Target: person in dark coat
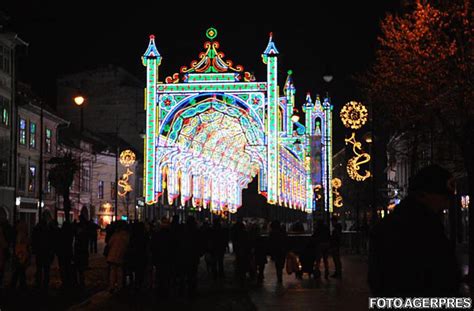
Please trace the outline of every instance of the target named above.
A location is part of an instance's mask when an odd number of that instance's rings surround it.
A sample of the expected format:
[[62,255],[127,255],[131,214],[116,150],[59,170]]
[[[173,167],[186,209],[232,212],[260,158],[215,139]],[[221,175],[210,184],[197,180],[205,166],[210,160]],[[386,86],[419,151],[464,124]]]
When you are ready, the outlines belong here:
[[264,276],[264,272],[265,266],[268,262],[267,257],[267,249],[266,247],[264,238],[262,237],[260,228],[257,224],[255,234],[254,253],[256,269],[257,269],[257,283],[260,284],[263,282]]
[[74,279],[73,277],[74,284],[78,285],[81,289],[85,287],[85,271],[88,267],[89,261],[89,252],[88,248],[89,244],[89,227],[87,219],[81,214],[79,223],[75,226],[74,231],[74,252],[73,256],[74,268]]
[[72,286],[72,269],[73,249],[74,233],[74,229],[72,225],[69,221],[65,221],[61,227],[58,239],[57,249],[56,253],[58,258],[58,262],[60,270],[60,275],[62,283],[62,287],[65,288]]
[[285,260],[287,253],[288,248],[287,245],[287,237],[286,233],[282,228],[279,221],[276,220],[271,223],[270,227],[270,231],[268,241],[268,249],[272,259],[274,262],[277,275],[277,279],[278,283],[282,283],[282,277]]
[[461,278],[455,255],[454,247],[445,235],[441,217],[444,210],[449,208],[450,201],[454,193],[452,185],[452,179],[449,172],[437,165],[431,165],[420,170],[418,174],[410,180],[408,195],[395,209],[395,210],[374,227],[370,234],[368,279],[370,288],[374,296],[419,297],[450,297],[458,295]]
[[328,257],[330,246],[330,229],[321,219],[316,222],[316,227],[313,234],[312,238],[314,242],[315,250],[316,254],[315,255],[315,267],[316,269],[314,273],[314,277],[321,277],[320,267],[320,263],[322,258],[325,270],[325,278],[327,279],[329,276],[329,270]]
[[176,255],[176,247],[168,218],[162,217],[160,227],[153,232],[151,243],[152,261],[155,268],[155,285],[158,293],[164,296],[168,296],[170,290],[173,285],[172,278],[174,275],[174,262]]
[[335,272],[331,276],[331,277],[336,278],[341,278],[342,276],[342,265],[340,257],[340,247],[342,236],[342,225],[337,221],[339,220],[335,217],[332,219],[333,229],[330,239],[330,250],[332,255],[335,268]]
[[204,250],[204,242],[201,233],[198,229],[196,221],[193,216],[189,216],[184,227],[184,231],[182,233],[182,239],[179,240],[178,252],[177,253],[178,268],[180,271],[181,277],[180,281],[181,281],[180,287],[183,288],[185,283],[190,297],[194,297],[196,295],[197,285],[197,275],[200,258],[203,254]]
[[51,225],[50,221],[51,219],[48,213],[44,213],[41,220],[34,228],[32,234],[32,249],[35,256],[36,269],[35,282],[36,287],[39,288],[48,289],[50,277],[50,268],[54,258],[56,243],[55,245],[56,238],[54,234],[55,232]]
[[89,253],[92,254],[96,254],[97,252],[97,247],[98,233],[99,225],[94,222],[93,219],[90,219],[88,226],[89,236]]
[[224,257],[228,244],[228,235],[226,231],[222,227],[220,218],[215,219],[211,231],[210,229],[211,250],[211,254],[214,259],[212,267],[212,272],[215,279],[220,278],[224,278]]

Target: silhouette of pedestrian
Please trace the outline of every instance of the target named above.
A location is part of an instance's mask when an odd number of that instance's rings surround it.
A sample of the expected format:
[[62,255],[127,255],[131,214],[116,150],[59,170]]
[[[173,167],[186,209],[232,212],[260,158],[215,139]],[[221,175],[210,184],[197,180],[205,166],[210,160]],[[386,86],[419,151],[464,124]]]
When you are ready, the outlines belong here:
[[211,245],[211,253],[214,259],[212,267],[212,272],[215,279],[220,278],[224,278],[224,257],[228,244],[228,236],[226,231],[222,227],[220,218],[216,218],[214,222],[212,227],[211,234],[210,238],[212,242]]
[[271,257],[274,262],[277,275],[277,279],[278,283],[282,283],[282,277],[285,260],[287,253],[288,248],[287,243],[287,239],[286,232],[282,228],[279,221],[275,220],[270,225],[270,230],[268,242],[268,247]]
[[328,226],[319,218],[316,223],[316,227],[312,237],[314,241],[315,245],[316,253],[315,266],[316,270],[315,273],[315,277],[321,277],[320,264],[322,258],[323,262],[325,271],[324,277],[327,279],[329,275],[329,270],[328,257],[330,245],[330,231]]
[[55,238],[53,229],[50,224],[51,218],[49,212],[45,211],[40,222],[34,227],[32,235],[32,247],[36,265],[35,284],[37,288],[48,289],[50,277],[50,267],[54,258],[55,246],[54,242]]
[[85,271],[88,267],[89,259],[89,252],[88,248],[89,244],[89,225],[87,219],[81,214],[79,223],[75,226],[74,231],[74,252],[73,257],[74,267],[74,275],[73,282],[81,288],[85,288]]
[[16,288],[18,281],[21,289],[26,289],[26,270],[28,266],[29,262],[29,242],[27,226],[24,220],[19,220],[15,227],[14,248],[13,267],[13,271],[11,283],[11,288]]
[[342,266],[340,256],[340,246],[342,235],[342,225],[338,222],[338,218],[337,217],[333,217],[332,221],[333,227],[333,229],[330,240],[330,248],[333,259],[334,264],[335,266],[335,270],[334,274],[331,275],[331,277],[336,278],[341,278],[342,276]]
[[96,254],[97,252],[97,246],[98,232],[99,226],[92,220],[94,219],[90,219],[88,226],[89,236],[89,253],[92,254]]
[[451,173],[437,165],[430,165],[420,170],[409,182],[408,196],[393,211],[372,229],[370,236],[368,281],[374,296],[421,297],[448,297],[458,295],[460,282],[460,271],[456,260],[455,251],[445,234],[442,222],[443,210],[448,209],[451,199],[454,194]]
[[65,221],[61,227],[58,239],[57,249],[56,253],[58,258],[58,262],[60,270],[60,274],[63,288],[67,288],[72,285],[73,267],[72,268],[73,252],[74,229],[72,224],[68,221]]
[[129,234],[127,231],[126,223],[122,221],[118,221],[115,225],[115,229],[113,234],[108,242],[109,248],[107,254],[106,260],[110,267],[110,271],[109,290],[112,293],[120,289],[122,284],[123,270],[125,253],[128,247],[129,241]]
[[169,294],[170,290],[173,285],[172,278],[175,274],[174,269],[174,261],[176,257],[176,243],[175,243],[168,218],[162,217],[159,229],[154,232],[152,236],[151,246],[152,256],[152,261],[155,268],[155,284],[158,294],[167,297]]

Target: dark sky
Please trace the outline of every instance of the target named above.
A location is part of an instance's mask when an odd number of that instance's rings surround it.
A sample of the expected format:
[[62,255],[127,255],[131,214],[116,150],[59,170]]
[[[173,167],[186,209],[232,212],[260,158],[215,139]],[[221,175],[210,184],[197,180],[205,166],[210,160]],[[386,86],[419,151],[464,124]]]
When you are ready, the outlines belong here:
[[[111,1],[109,6],[88,5],[78,1],[61,1],[62,4],[52,4],[46,1],[9,1],[0,3],[0,8],[12,17],[11,26],[25,41],[29,42],[28,54],[22,67],[22,79],[31,83],[35,91],[50,102],[55,100],[55,81],[58,75],[82,70],[109,63],[120,65],[141,78],[145,77],[140,58],[147,46],[149,34],[155,34],[158,49],[163,58],[160,74],[161,79],[179,70],[180,66],[189,64],[203,49],[202,45],[205,40],[205,30],[211,26],[218,30],[217,38],[226,57],[244,66],[245,71],[254,71],[258,80],[265,80],[265,67],[261,61],[261,54],[267,45],[269,32],[273,32],[276,45],[279,50],[280,85],[283,84],[288,68],[293,70],[299,106],[303,100],[307,91],[324,94],[328,87],[335,107],[336,117],[341,107],[348,101],[359,97],[350,76],[365,69],[373,58],[380,21],[387,12],[398,9],[399,1],[333,1],[315,1],[311,7],[299,5],[294,0],[278,6],[279,11],[271,14],[266,9],[271,1],[259,6],[238,2],[232,7],[222,7],[227,2],[215,2],[211,1],[195,2],[195,7],[187,7],[183,1],[169,1],[165,4],[161,1],[136,2],[128,1],[126,6]],[[335,78],[329,87],[323,83],[322,76],[327,68]],[[340,126],[336,124],[336,135]]]

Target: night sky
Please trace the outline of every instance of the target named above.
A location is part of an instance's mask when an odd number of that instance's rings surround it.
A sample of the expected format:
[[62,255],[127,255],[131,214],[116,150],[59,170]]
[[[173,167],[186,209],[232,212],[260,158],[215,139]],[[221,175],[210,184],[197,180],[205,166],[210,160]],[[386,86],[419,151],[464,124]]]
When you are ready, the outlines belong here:
[[[82,2],[63,1],[59,4],[49,4],[45,1],[1,3],[0,8],[11,16],[11,28],[30,44],[22,66],[20,78],[32,85],[33,89],[51,105],[55,105],[55,81],[58,76],[110,63],[120,65],[144,80],[145,74],[140,58],[147,46],[149,34],[155,34],[157,47],[163,58],[160,70],[160,79],[179,71],[182,65],[188,65],[203,49],[206,29],[212,26],[218,30],[217,39],[226,58],[244,66],[245,71],[255,72],[257,80],[264,80],[266,69],[261,60],[261,54],[267,45],[269,32],[273,32],[276,45],[280,52],[279,63],[280,87],[284,83],[288,69],[293,69],[298,105],[302,103],[307,92],[324,94],[329,89],[337,116],[341,107],[348,101],[360,98],[351,77],[366,68],[373,58],[380,21],[388,11],[398,10],[399,1],[371,1],[363,5],[360,1],[317,1],[312,8],[295,5],[291,7],[279,6],[279,12],[271,14],[265,10],[269,5],[252,6],[238,1],[234,7],[223,7],[221,2],[195,2],[195,7],[186,7],[184,3],[160,5],[161,1],[151,1],[144,4],[128,2],[126,6],[115,3],[109,6],[87,5]],[[330,86],[321,79],[325,71],[330,71],[335,77]],[[340,122],[335,122],[335,138],[342,135]],[[340,139],[336,139],[335,144],[341,146]]]

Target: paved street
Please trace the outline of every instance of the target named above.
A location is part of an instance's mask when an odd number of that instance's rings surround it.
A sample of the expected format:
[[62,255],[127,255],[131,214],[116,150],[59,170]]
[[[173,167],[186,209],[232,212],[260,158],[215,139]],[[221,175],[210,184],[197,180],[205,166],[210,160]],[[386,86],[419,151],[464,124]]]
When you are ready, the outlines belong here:
[[328,310],[334,308],[341,310],[347,309],[356,310],[367,310],[368,289],[365,282],[366,274],[366,260],[359,256],[351,255],[343,258],[344,270],[344,276],[342,280],[330,279],[313,280],[304,275],[303,280],[296,279],[294,275],[284,275],[283,285],[277,285],[275,271],[272,262],[266,267],[264,284],[260,287],[249,282],[242,287],[232,278],[233,256],[229,254],[226,258],[226,271],[227,277],[225,281],[213,281],[208,275],[201,260],[199,275],[199,295],[193,300],[177,295],[169,299],[163,299],[151,291],[138,294],[131,292],[123,291],[113,295],[105,291],[100,292],[78,305],[74,306],[69,310],[153,310],[159,308],[165,308],[197,310]]
[[[111,294],[106,290],[107,282],[107,270],[105,261],[101,253],[103,243],[99,243],[99,254],[91,256],[90,268],[87,272],[87,290],[61,291],[57,264],[53,265],[51,281],[51,289],[47,294],[31,288],[34,270],[32,265],[28,270],[30,290],[21,294],[7,288],[0,302],[1,310],[24,310],[34,308],[34,310],[63,310],[67,309],[75,311],[92,310],[153,310],[157,309],[190,310],[308,310],[367,310],[367,304],[369,293],[366,281],[367,269],[367,261],[365,256],[349,254],[343,256],[343,279],[324,279],[314,280],[305,275],[302,280],[296,279],[294,274],[290,275],[284,273],[283,285],[277,285],[275,269],[272,261],[266,266],[264,283],[259,287],[253,282],[249,281],[242,286],[233,277],[233,255],[229,254],[225,256],[226,279],[222,281],[213,281],[205,269],[204,259],[200,260],[199,275],[198,296],[192,300],[177,293],[166,299],[160,296],[153,290],[149,289],[139,292],[124,290],[115,294]],[[333,271],[333,264],[330,260],[330,270]]]

